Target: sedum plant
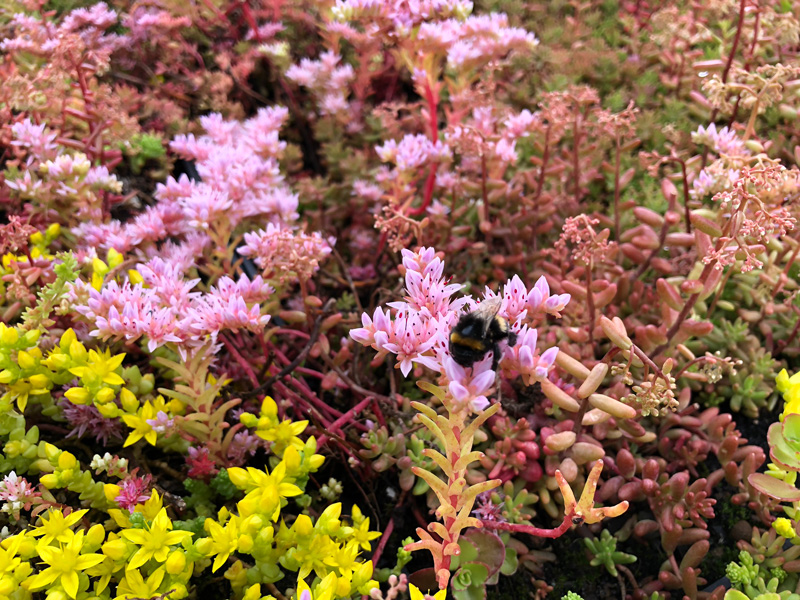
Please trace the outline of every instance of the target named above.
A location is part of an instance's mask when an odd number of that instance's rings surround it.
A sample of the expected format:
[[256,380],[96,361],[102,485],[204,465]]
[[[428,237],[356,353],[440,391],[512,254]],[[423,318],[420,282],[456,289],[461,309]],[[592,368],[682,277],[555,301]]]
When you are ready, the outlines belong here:
[[[437,382],[420,381],[419,387],[432,394],[444,410],[444,415],[419,401],[411,404],[419,413],[418,418],[434,435],[440,448],[422,450],[443,472],[445,480],[419,467],[412,467],[413,472],[430,486],[438,501],[436,515],[442,520],[416,530],[421,540],[408,546],[406,550],[427,549],[433,556],[435,578],[440,590],[446,590],[449,581],[452,558],[460,554],[459,538],[465,528],[482,526],[482,522],[470,515],[477,496],[501,485],[498,479],[467,485],[466,476],[469,465],[483,456],[472,448],[478,428],[500,408],[498,404],[490,405],[486,395],[495,383],[496,372],[491,369],[493,357],[488,355],[472,367],[463,368],[451,357],[448,348],[449,335],[462,309],[475,303],[469,298],[451,299],[460,285],[445,283],[443,279],[444,263],[432,248],[423,248],[418,252],[403,251],[407,297],[389,306],[396,312],[387,314],[379,307],[371,319],[366,313],[362,317],[363,327],[351,331],[351,336],[360,343],[374,347],[382,355],[395,354],[402,374],[408,375],[416,364],[439,374]],[[498,362],[503,371],[522,378],[529,386],[538,381],[548,381],[546,389],[560,403],[568,403],[569,397],[549,383],[548,373],[557,356],[557,349],[551,348],[540,353],[535,329],[528,327],[535,314],[562,310],[569,297],[550,297],[542,285],[529,291],[510,280],[503,293],[499,316],[508,320],[518,335],[519,343],[504,350]],[[564,496],[566,529],[573,522],[597,522],[605,516],[617,516],[625,511],[627,503],[603,510],[593,509],[593,493],[600,470],[595,469],[586,488],[588,495],[577,504],[561,473],[555,472]],[[470,422],[466,421],[473,412],[477,416]],[[494,295],[486,292],[485,299]]]

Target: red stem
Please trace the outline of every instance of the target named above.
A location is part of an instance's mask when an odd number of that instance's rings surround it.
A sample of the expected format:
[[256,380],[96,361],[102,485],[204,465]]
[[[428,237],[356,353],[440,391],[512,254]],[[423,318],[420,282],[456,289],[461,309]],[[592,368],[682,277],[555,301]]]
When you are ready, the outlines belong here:
[[561,525],[554,529],[543,529],[524,524],[516,524],[504,522],[482,520],[483,526],[488,529],[496,529],[520,533],[526,533],[533,536],[554,539],[559,537],[568,531],[573,524],[574,511],[564,515],[564,519]]
[[282,383],[276,381],[274,385],[275,389],[281,393],[284,397],[291,398],[295,404],[299,404],[302,412],[309,416],[314,415],[326,430],[330,428],[330,422],[320,410],[299,394],[291,390]]
[[547,127],[545,134],[544,147],[540,171],[537,183],[537,187],[533,201],[534,218],[533,225],[533,249],[535,253],[538,248],[538,221],[539,207],[538,205],[543,189],[547,165],[548,165],[550,150],[549,144],[551,127]]
[[[428,105],[429,119],[429,123],[431,135],[431,141],[435,144],[438,140],[438,121],[437,117],[438,109],[438,103],[429,82],[426,84],[425,95]],[[413,216],[417,216],[425,212],[432,200],[435,178],[438,167],[438,162],[434,162],[431,166],[425,185],[423,202],[419,207],[409,210],[408,215]]]
[[620,171],[621,149],[619,132],[617,131],[615,143],[615,161],[614,184],[614,215],[615,239],[619,241],[620,237],[620,211],[619,207],[620,195]]
[[[373,399],[372,397],[367,397],[343,414],[330,425],[329,430],[342,432],[341,431],[340,427],[353,419],[354,415],[358,413],[371,403],[372,403]],[[325,443],[328,439],[326,435],[321,435],[318,442],[320,446]]]
[[734,57],[737,50],[741,35],[744,18],[745,9],[747,0],[741,0],[740,3],[736,33],[734,39],[732,48],[727,60],[722,76],[722,82],[726,84],[728,76]]
[[372,557],[371,561],[373,566],[377,565],[380,558],[391,535],[392,535],[394,528],[394,521],[392,516],[389,521],[385,530],[382,535],[379,543]]
[[233,356],[248,376],[252,384],[256,387],[258,387],[259,383],[255,373],[250,365],[238,351],[225,334],[220,335],[220,336],[226,348]]
[[419,207],[410,209],[407,214],[410,216],[417,216],[425,212],[432,200],[434,186],[435,184],[435,178],[438,167],[438,162],[433,164],[432,163],[424,188],[424,197],[423,202]]

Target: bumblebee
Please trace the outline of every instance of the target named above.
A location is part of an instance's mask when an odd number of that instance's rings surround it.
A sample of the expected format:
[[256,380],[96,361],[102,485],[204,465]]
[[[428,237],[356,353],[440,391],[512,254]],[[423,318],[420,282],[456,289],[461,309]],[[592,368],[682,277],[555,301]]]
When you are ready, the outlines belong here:
[[449,334],[449,352],[456,363],[463,367],[471,367],[477,362],[482,360],[490,350],[493,354],[493,370],[497,369],[500,357],[500,342],[506,340],[509,345],[516,345],[517,335],[510,329],[507,321],[498,315],[503,300],[499,297],[492,297],[481,302],[475,310],[461,316]]

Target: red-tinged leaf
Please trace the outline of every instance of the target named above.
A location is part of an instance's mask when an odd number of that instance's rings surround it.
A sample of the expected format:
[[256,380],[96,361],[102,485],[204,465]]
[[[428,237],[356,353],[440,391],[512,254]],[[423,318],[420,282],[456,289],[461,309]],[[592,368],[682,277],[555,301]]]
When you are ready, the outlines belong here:
[[781,480],[775,478],[763,473],[753,473],[748,478],[748,482],[757,490],[762,493],[779,500],[787,502],[795,502],[800,501],[800,489]]

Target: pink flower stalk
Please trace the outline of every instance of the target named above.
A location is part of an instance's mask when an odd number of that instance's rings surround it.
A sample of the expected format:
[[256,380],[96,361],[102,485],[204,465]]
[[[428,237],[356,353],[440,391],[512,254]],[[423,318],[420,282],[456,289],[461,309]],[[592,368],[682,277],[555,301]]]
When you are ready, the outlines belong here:
[[[488,406],[487,396],[495,379],[495,372],[491,369],[492,359],[489,355],[469,369],[459,366],[450,356],[448,346],[449,333],[465,307],[473,308],[476,304],[472,297],[452,298],[462,285],[445,283],[443,278],[444,264],[432,248],[422,248],[417,252],[402,250],[406,284],[404,301],[390,302],[388,310],[377,307],[372,317],[362,313],[362,327],[351,330],[350,335],[354,340],[383,354],[391,353],[397,357],[398,368],[407,377],[414,363],[426,367],[440,375],[454,405],[460,410],[479,412]],[[530,383],[547,377],[558,352],[557,347],[538,354],[536,330],[525,324],[531,313],[540,314],[546,312],[556,314],[569,301],[569,297],[550,296],[546,280],[542,277],[530,292],[516,276],[507,282],[502,292],[503,300],[498,314],[507,320],[520,334],[516,347],[505,349],[499,365],[502,369],[522,374]],[[493,298],[494,293],[487,289],[483,299]]]
[[541,276],[537,281],[533,288],[528,294],[526,300],[528,311],[532,314],[536,311],[543,311],[549,314],[560,318],[561,312],[571,300],[571,294],[559,294],[551,295],[549,285],[545,277]]
[[365,20],[377,26],[384,25],[381,21],[395,29],[395,33],[403,33],[409,35],[413,27],[427,20],[447,18],[453,16],[463,17],[471,13],[473,2],[466,0],[418,0],[411,2],[404,0],[337,0],[332,12],[335,19],[342,21]]
[[123,43],[120,35],[104,33],[106,30],[116,24],[118,20],[117,14],[104,2],[99,2],[88,8],[80,8],[70,11],[58,24],[21,13],[15,14],[10,23],[14,30],[15,35],[0,42],[0,51],[12,53],[19,52],[27,52],[37,56],[53,58],[53,66],[66,65],[68,50],[80,51],[87,62],[87,67],[97,69],[108,64],[109,55]]
[[258,303],[249,307],[241,295],[219,296],[218,292],[212,291],[212,293],[206,294],[189,308],[189,314],[182,326],[190,328],[200,340],[208,335],[215,337],[218,332],[225,330],[237,331],[241,329],[246,329],[257,332],[263,330],[263,327],[270,321],[270,315],[262,315]]
[[740,170],[736,169],[726,169],[720,161],[715,161],[705,168],[701,170],[697,177],[692,181],[692,188],[690,192],[693,198],[704,198],[710,195],[729,190],[740,177]]
[[125,37],[128,44],[141,44],[146,42],[154,45],[154,40],[173,34],[178,34],[177,30],[191,26],[192,22],[190,16],[176,17],[169,12],[158,8],[134,5],[130,13],[125,15],[122,20],[122,24],[128,30]]
[[380,187],[372,183],[362,180],[355,180],[353,183],[353,196],[365,199],[374,202],[381,200],[383,193]]
[[[192,134],[176,136],[169,147],[185,159],[194,160],[202,181],[193,181],[184,175],[177,179],[170,177],[156,188],[157,205],[147,208],[132,220],[124,224],[113,221],[107,224],[83,224],[72,230],[85,246],[96,245],[103,249],[113,248],[125,254],[137,249],[142,258],[154,255],[157,245],[171,238],[178,239],[170,245],[182,259],[192,256],[197,257],[214,242],[216,246],[225,246],[232,231],[248,218],[259,217],[277,223],[288,224],[297,218],[298,197],[284,184],[278,162],[287,144],[279,139],[279,131],[288,117],[288,111],[282,107],[261,108],[255,116],[244,122],[226,120],[216,112],[200,118],[207,134],[198,136]],[[89,169],[87,178],[91,187],[118,185],[106,171],[99,167]],[[47,172],[59,174],[69,167],[70,157],[58,157],[49,167]],[[20,187],[30,188],[34,183],[23,182]],[[21,130],[20,135],[34,135]]]
[[150,489],[153,477],[149,474],[139,477],[132,472],[130,476],[120,482],[120,492],[114,499],[121,508],[133,513],[137,504],[147,501],[151,496]]
[[170,437],[175,426],[174,418],[171,418],[168,414],[163,411],[159,411],[154,419],[147,419],[146,423],[151,426],[156,433],[165,437]]
[[272,38],[285,29],[284,25],[281,23],[269,22],[258,26],[257,31],[249,30],[245,39],[249,40],[254,39],[262,41]]

